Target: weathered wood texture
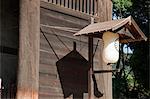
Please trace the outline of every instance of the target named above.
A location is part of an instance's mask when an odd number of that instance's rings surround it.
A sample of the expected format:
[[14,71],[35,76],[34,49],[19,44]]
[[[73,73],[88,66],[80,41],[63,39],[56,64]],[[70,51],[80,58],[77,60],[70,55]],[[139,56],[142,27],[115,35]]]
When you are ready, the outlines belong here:
[[[62,87],[63,86],[60,80],[61,79],[59,76],[57,68],[56,63],[58,60],[55,55],[51,48],[50,49],[49,45],[41,33],[40,52],[40,76],[39,85],[40,83],[39,92],[39,98],[42,99],[49,99],[50,96],[51,98],[52,99],[64,99],[64,94]],[[40,28],[45,32],[45,34],[52,46],[56,53],[60,59],[62,58],[71,51],[73,50],[73,41],[76,41],[77,45],[77,50],[81,50],[84,55],[87,59],[87,50],[83,50],[87,48],[87,38],[83,37],[83,40],[81,44],[80,38],[73,36],[73,33],[71,32],[64,31],[57,29],[53,29],[45,27]],[[78,18],[67,15],[57,12],[50,10],[46,10],[48,9],[41,8],[41,24],[46,24],[52,26],[66,27],[82,29],[81,28],[88,24],[88,21],[82,20]],[[68,98],[73,98],[72,94],[71,96],[65,97]],[[67,89],[69,93],[71,89]],[[71,76],[71,70],[70,72],[70,78]],[[80,47],[81,45],[82,47],[82,48]]]
[[18,74],[18,78],[17,95],[17,99],[38,99],[39,80],[39,59],[40,39],[40,1],[38,0],[20,0],[20,12],[19,31],[19,40],[20,38],[19,45],[19,59]]
[[[103,92],[103,97],[100,99],[112,99],[112,73],[110,72],[106,73],[100,74],[96,74],[96,78],[99,84],[98,83],[98,88],[101,89],[102,94]],[[97,13],[100,18],[99,21],[100,22],[111,20],[112,20],[112,1],[110,0],[98,0],[98,11]],[[107,63],[104,63],[102,59],[102,54],[103,44],[102,42],[100,43],[99,56],[100,54],[99,59],[99,65],[95,65],[95,70],[111,70],[112,68],[111,66],[106,64]]]
[[85,13],[89,15],[95,15],[97,11],[97,6],[94,5],[97,5],[97,0],[40,0],[48,3],[56,4],[55,5],[67,8],[72,9],[75,11],[79,11]]
[[[49,28],[52,27],[60,27],[76,29],[81,29],[87,25],[90,24],[90,15],[85,18],[83,18],[82,14],[74,15],[76,14],[71,10],[65,10],[64,13],[58,5],[58,7],[54,6],[53,7],[48,4],[46,4],[42,2],[41,7],[41,28],[43,32],[44,32],[52,47],[52,48],[49,46],[42,33],[41,32],[40,39],[40,67],[39,74],[40,72],[39,87],[39,98],[42,99],[49,99],[51,96],[51,99],[64,99],[64,97],[68,99],[72,99],[73,97],[75,98],[73,94],[69,94],[68,96],[65,95],[64,86],[61,81],[60,74],[59,75],[57,64],[56,66],[57,61],[62,58],[73,50],[73,42],[74,40],[77,44],[77,50],[82,56],[88,60],[88,38],[84,36],[73,36],[74,32],[64,30],[56,28]],[[95,90],[98,94],[94,93],[93,99],[101,98],[102,99],[111,99],[112,95],[111,77],[111,73],[107,73],[103,74],[95,74],[96,80],[96,82],[94,82],[95,86]],[[112,68],[103,63],[101,55],[102,49],[102,42],[100,39],[94,58],[94,70],[105,70],[110,69]],[[104,0],[103,1],[104,5],[100,5],[105,7],[95,8],[100,10],[99,11],[94,13],[105,13],[105,16],[103,16],[97,21],[103,21],[110,20],[111,18],[111,14],[107,14],[111,9],[111,1],[109,0],[105,0],[108,2],[104,2]],[[72,71],[68,71],[68,76],[66,77],[72,77],[71,74],[75,71],[81,71],[79,70],[73,69]],[[86,91],[84,94],[83,92],[83,99],[87,99],[88,98],[88,94]],[[96,46],[98,39],[94,39],[94,46],[93,50],[95,51]],[[68,4],[66,3],[71,1],[69,0],[65,0],[65,6]],[[100,97],[99,93],[104,93],[103,97]],[[53,49],[59,58],[58,60],[55,54],[54,55]],[[67,89],[67,93],[68,92],[72,93],[71,89]],[[44,27],[43,24],[49,26],[51,27]],[[72,83],[67,83],[64,85],[69,85]],[[69,14],[70,12],[68,11],[72,11],[73,14]],[[68,5],[68,7],[72,7],[72,5]],[[96,5],[93,7],[97,6],[95,3],[92,5]],[[103,9],[107,7],[106,6],[110,8],[105,9]],[[83,7],[85,6],[83,5],[79,5]],[[80,0],[80,4],[82,3],[81,0]],[[71,86],[77,86],[75,85],[71,84],[73,85]],[[88,1],[91,2],[93,1]],[[79,85],[80,86],[83,84]]]
[[108,21],[108,20],[112,20],[112,1],[110,0],[98,0],[98,4],[97,11],[98,9],[97,14],[100,18],[99,21],[99,22]]
[[[49,99],[50,96],[53,99],[62,99],[65,97],[64,94],[62,86],[63,86],[60,80],[61,79],[59,76],[57,68],[56,63],[58,60],[54,53],[50,47],[42,34],[39,36],[41,37],[40,42],[40,75],[39,86],[40,84],[39,91],[39,98],[42,99]],[[45,27],[43,26],[41,26],[42,31],[43,31],[48,39],[59,58],[60,59],[62,58],[73,50],[73,42],[74,40],[77,44],[77,51],[81,53],[80,54],[88,60],[88,38],[84,36],[79,37],[73,36],[74,32],[63,31],[63,30]],[[82,19],[54,11],[52,10],[41,8],[41,24],[45,24],[51,26],[74,28],[80,29],[89,24],[91,22]],[[99,57],[99,52],[96,52],[94,63],[97,65],[98,65],[99,59],[96,57]],[[97,39],[94,39],[94,51],[96,46],[97,42]],[[83,92],[84,99],[87,99],[87,92],[85,92],[84,94]],[[71,95],[69,96],[65,98],[67,98],[71,99],[75,96]],[[75,71],[78,72],[78,70],[72,70],[74,71],[69,71],[68,74],[70,73],[70,78],[71,76],[71,72]],[[67,89],[69,93],[71,89]],[[73,85],[71,86],[75,86],[77,85]],[[68,85],[71,84],[70,82]]]
[[[88,99],[92,99],[94,95],[94,85],[92,77],[93,73],[93,37],[88,37],[88,59],[89,57],[88,61],[89,59],[90,69],[88,71]],[[92,21],[92,23],[93,23],[93,22]]]

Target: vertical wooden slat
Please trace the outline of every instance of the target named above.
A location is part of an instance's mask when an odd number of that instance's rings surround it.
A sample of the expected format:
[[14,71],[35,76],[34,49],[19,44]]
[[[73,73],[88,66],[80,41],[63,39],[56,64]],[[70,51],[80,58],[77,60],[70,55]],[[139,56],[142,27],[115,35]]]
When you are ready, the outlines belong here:
[[69,0],[69,8],[72,8],[72,0]]
[[61,6],[64,6],[65,4],[65,0],[61,0]]
[[60,5],[60,1],[62,0],[57,0],[57,4]]
[[[47,0],[51,3],[57,4],[63,6],[64,6],[64,7],[73,9],[86,13],[93,15],[97,14],[98,6],[97,8],[98,4],[98,0]],[[107,11],[107,8],[103,8],[106,9]],[[100,6],[99,10],[101,8]]]
[[78,10],[79,12],[80,4],[79,6],[80,0],[76,0],[76,10]]
[[56,0],[53,0],[53,3],[56,4]]
[[83,0],[80,0],[80,10],[82,13],[83,9]]
[[54,0],[57,2],[55,4],[59,3],[58,2],[58,0]]
[[91,1],[90,6],[90,14],[93,15],[93,0],[89,0]]
[[71,0],[71,7],[73,10],[73,0]]
[[83,12],[87,13],[86,12],[86,6],[87,2],[86,1],[88,0],[84,0],[84,8]]
[[73,2],[72,7],[75,11],[76,4],[76,0],[73,0],[72,4]]
[[68,8],[69,7],[68,4],[68,0],[65,0],[65,7]]
[[98,7],[97,8],[98,4],[97,0],[94,0],[94,14],[97,15]]
[[86,6],[86,11],[89,15],[90,9],[90,0],[87,0],[87,5],[86,3],[87,8]]
[[39,80],[39,58],[40,40],[40,0],[20,0],[20,8],[19,33],[19,57],[18,74],[17,93],[16,98],[19,99],[38,99]]
[[[102,9],[105,9],[106,11],[110,11],[110,7],[108,8],[107,9],[105,4],[107,4],[103,2],[105,1],[101,1],[101,3],[101,4],[98,5],[98,1],[99,3],[100,1],[98,0],[46,0],[50,3],[52,3],[60,5],[64,7],[73,9],[86,13],[93,15],[99,14],[97,12],[98,8],[100,11],[101,7],[106,7]],[[111,6],[110,3],[106,6]],[[101,12],[101,13],[106,14],[106,13]],[[98,6],[99,6],[100,7],[96,7]],[[107,16],[106,18],[108,18]]]

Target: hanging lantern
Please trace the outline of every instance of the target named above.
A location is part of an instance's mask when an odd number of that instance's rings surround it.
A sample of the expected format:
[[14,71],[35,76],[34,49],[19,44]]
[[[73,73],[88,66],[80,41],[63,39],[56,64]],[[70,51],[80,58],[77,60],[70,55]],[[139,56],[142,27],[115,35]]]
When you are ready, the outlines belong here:
[[[116,63],[119,58],[119,42],[122,43],[128,43],[133,42],[140,41],[144,40],[147,41],[147,38],[138,26],[137,24],[131,16],[128,16],[130,17],[114,20],[108,21],[96,23],[90,24],[73,35],[77,36],[81,35],[97,37],[101,39],[102,38],[104,42],[104,47],[102,55],[104,62],[109,63]],[[117,32],[118,33],[107,32],[110,31],[108,30]],[[104,33],[103,31],[108,31]],[[120,35],[120,39],[119,37]]]
[[107,32],[104,33],[102,37],[104,44],[104,46],[102,54],[103,61],[106,63],[116,63],[118,61],[119,57],[119,34],[107,31]]

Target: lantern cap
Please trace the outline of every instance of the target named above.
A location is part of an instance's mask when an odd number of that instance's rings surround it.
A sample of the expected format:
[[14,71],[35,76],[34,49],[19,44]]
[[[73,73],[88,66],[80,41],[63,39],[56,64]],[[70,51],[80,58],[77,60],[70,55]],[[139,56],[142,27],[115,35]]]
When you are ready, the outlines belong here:
[[89,36],[89,35],[94,37],[101,38],[102,38],[103,33],[107,31],[112,31],[110,32],[118,33],[120,37],[120,42],[122,43],[126,43],[131,42],[145,40],[146,42],[147,38],[138,26],[134,20],[130,15],[129,17],[125,18],[119,19],[108,21],[102,22],[91,24],[82,29],[76,33],[75,32],[74,36],[85,35]]

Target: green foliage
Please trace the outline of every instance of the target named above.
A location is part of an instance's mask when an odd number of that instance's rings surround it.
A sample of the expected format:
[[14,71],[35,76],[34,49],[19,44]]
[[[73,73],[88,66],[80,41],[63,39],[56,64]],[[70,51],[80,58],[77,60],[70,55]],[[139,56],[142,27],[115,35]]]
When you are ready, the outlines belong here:
[[113,0],[113,16],[117,18],[120,18],[121,16],[121,18],[126,16],[126,15],[132,7],[133,3],[132,4],[131,0]]
[[127,11],[128,8],[132,6],[132,4],[131,0],[113,0],[113,3],[116,10],[125,11]]
[[[130,44],[130,45],[134,50],[133,54],[130,60],[130,64],[133,69],[134,75],[135,77],[135,81],[136,79],[139,85],[138,87],[140,91],[149,91],[150,93],[149,76],[150,78],[149,72],[150,74],[149,69],[150,71],[149,64],[149,45],[150,47],[149,41],[145,42],[146,41],[141,42],[134,44]],[[131,12],[132,16],[134,16],[134,18],[140,27],[147,37],[150,37],[149,31],[149,27],[148,6],[150,2],[148,3],[147,1],[149,0],[135,0],[133,3],[132,11]]]
[[[119,68],[122,70],[118,73],[114,74],[113,83],[113,90],[114,98],[117,99],[123,98],[123,99],[127,98],[142,99],[148,99],[150,96],[150,83],[149,81],[150,77],[149,72],[150,74],[149,61],[149,57],[150,59],[149,52],[150,45],[148,41],[147,42],[143,41],[144,42],[137,42],[129,44],[130,48],[133,50],[134,50],[132,55],[130,56],[132,57],[126,57],[122,50],[121,52],[121,56],[119,61],[117,64],[116,68],[120,67]],[[126,17],[130,15],[133,17],[147,37],[150,37],[149,30],[149,23],[150,25],[148,14],[148,9],[149,5],[148,0],[113,0],[114,6],[113,12],[113,16],[118,18],[122,17]],[[123,50],[123,48],[120,49]]]
[[150,93],[149,80],[149,68],[150,70],[149,65],[149,53],[148,42],[142,42],[140,43],[135,45],[135,49],[133,54],[130,60],[130,64],[133,69],[134,74],[135,78],[135,79],[139,85],[138,86],[138,90],[141,90],[139,91],[143,92],[143,96],[144,94],[146,95],[149,90]]

